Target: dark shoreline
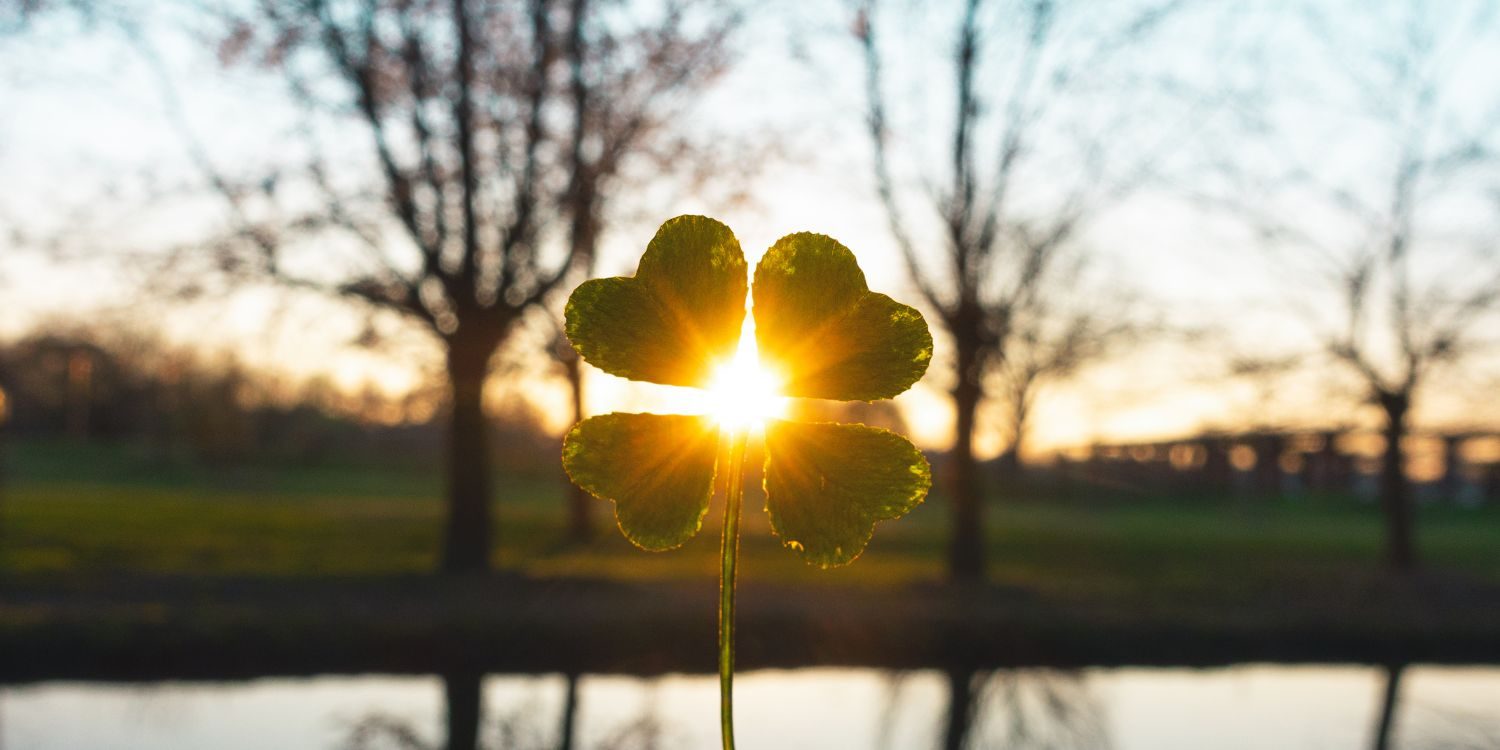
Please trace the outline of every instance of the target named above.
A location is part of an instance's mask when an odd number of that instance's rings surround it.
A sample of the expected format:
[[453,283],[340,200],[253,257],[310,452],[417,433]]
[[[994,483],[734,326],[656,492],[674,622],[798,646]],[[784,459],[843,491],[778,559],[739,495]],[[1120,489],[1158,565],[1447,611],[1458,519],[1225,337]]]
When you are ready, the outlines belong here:
[[[710,673],[714,670],[715,590],[711,584],[647,583],[496,576],[453,581],[422,577],[309,580],[133,577],[102,581],[0,582],[0,684],[54,680],[215,680],[336,673],[429,674],[458,670],[500,673]],[[1500,664],[1500,593],[1491,585],[1421,577],[1387,581],[1335,592],[1273,591],[1262,601],[1210,602],[1177,600],[1057,601],[996,587],[959,588],[933,584],[889,588],[747,585],[740,590],[740,670],[829,666],[943,670],[1036,666],[1217,666],[1237,663]]]

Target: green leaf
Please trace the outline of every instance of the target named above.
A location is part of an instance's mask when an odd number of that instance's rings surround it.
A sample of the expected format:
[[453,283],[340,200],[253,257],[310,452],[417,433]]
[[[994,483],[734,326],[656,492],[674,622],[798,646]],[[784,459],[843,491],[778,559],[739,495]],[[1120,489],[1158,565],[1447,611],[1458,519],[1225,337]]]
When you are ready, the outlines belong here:
[[606,372],[630,379],[670,385],[702,387],[708,384],[717,365],[733,357],[740,335],[744,314],[747,266],[737,239],[726,225],[705,216],[681,216],[665,221],[647,247],[634,276],[588,280],[573,291],[565,310],[565,332],[584,360]]
[[924,374],[932,357],[932,337],[919,311],[870,290],[852,252],[828,236],[802,232],[781,238],[762,258],[755,271],[753,293],[757,343],[762,362],[782,376],[786,395],[814,398],[869,401],[890,398],[906,390]]
[[563,466],[573,482],[599,498],[613,501],[619,526],[626,537],[640,548],[655,551],[666,550],[680,546],[698,532],[712,494],[718,443],[718,429],[708,418],[695,416],[613,413],[588,419],[576,425],[563,442]]
[[888,431],[861,425],[791,422],[774,420],[767,422],[765,436],[766,463],[764,483],[772,528],[784,545],[798,552],[809,562],[826,568],[852,562],[864,549],[872,535],[875,521],[899,518],[924,500],[931,484],[930,466],[919,450],[902,436]]

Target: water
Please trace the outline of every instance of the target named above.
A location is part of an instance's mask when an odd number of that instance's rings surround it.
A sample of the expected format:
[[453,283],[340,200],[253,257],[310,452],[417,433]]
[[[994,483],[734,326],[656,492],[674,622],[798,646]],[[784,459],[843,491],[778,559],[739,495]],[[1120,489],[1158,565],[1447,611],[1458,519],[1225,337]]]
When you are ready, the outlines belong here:
[[[737,683],[738,732],[741,750],[965,748],[1019,748],[1144,750],[1377,748],[1391,671],[1365,666],[1246,665],[1223,668],[1095,668],[1072,671],[1036,669],[960,674],[935,671],[891,672],[867,669],[811,669],[741,673]],[[262,679],[222,683],[103,683],[51,682],[0,688],[0,748],[7,750],[142,750],[288,748],[443,749],[452,719],[455,745],[519,750],[568,747],[580,750],[700,749],[717,747],[717,686],[712,675],[621,676],[595,675],[363,676]],[[1500,667],[1414,666],[1399,669],[1386,747],[1407,750],[1500,748]]]

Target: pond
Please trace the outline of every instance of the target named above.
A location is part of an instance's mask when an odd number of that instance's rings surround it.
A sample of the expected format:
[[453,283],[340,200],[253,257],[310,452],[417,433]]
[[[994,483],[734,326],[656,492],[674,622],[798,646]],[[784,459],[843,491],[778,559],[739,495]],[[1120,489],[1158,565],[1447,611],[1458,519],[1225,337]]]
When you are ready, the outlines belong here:
[[[835,668],[743,672],[737,682],[738,735],[742,750],[962,748],[1168,750],[1267,748],[1455,749],[1500,747],[1500,667],[1249,664],[1214,668],[1159,668],[1013,669],[962,673]],[[41,682],[0,687],[0,748],[7,750],[133,750],[307,748],[342,750],[505,748],[509,750],[700,750],[717,747],[717,684],[713,675],[452,675],[274,677],[235,682]]]

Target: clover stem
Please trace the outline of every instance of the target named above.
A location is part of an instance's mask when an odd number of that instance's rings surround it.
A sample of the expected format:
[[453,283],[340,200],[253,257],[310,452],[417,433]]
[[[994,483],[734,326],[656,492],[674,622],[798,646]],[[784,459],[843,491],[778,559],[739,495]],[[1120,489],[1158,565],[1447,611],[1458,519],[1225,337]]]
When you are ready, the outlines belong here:
[[727,483],[725,514],[721,547],[721,578],[718,632],[720,690],[721,709],[720,713],[722,744],[723,750],[734,750],[732,697],[732,685],[735,656],[734,615],[737,559],[739,544],[739,524],[744,487],[743,468],[748,431],[740,427],[731,433],[726,475]]

